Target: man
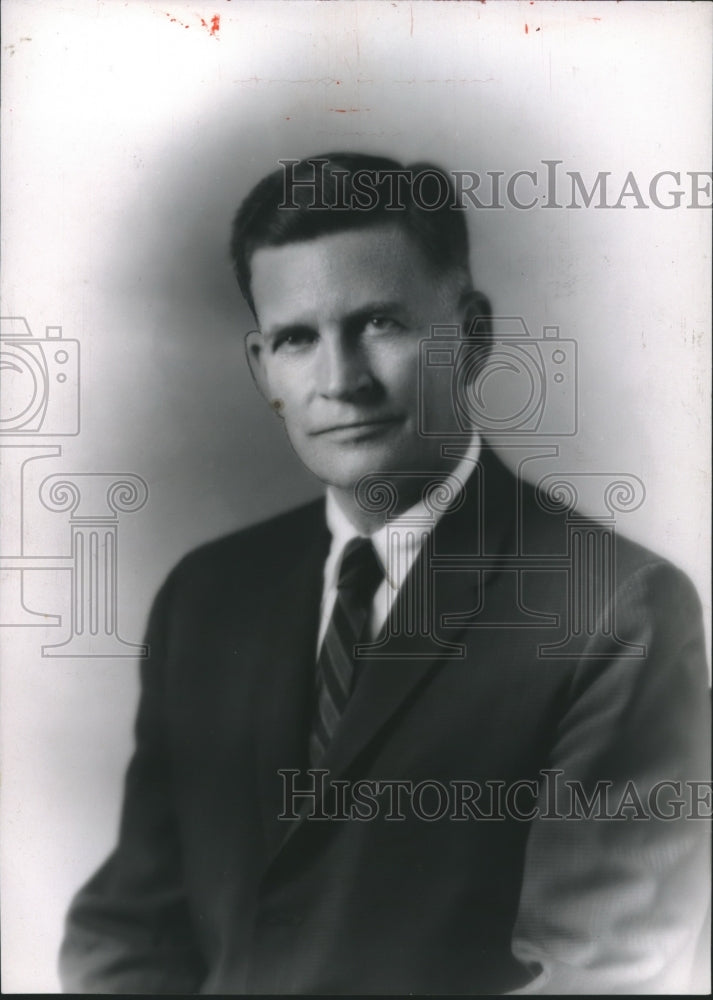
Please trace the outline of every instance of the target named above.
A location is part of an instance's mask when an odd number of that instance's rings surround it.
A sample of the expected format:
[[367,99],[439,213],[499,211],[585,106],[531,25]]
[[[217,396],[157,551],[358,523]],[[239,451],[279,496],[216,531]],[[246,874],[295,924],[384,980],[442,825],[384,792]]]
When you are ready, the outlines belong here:
[[[80,992],[331,993],[684,992],[705,910],[705,845],[700,817],[705,762],[706,682],[698,601],[686,577],[654,554],[618,538],[508,473],[462,403],[487,366],[490,325],[486,301],[471,285],[465,221],[446,174],[377,157],[337,154],[284,165],[257,185],[236,216],[231,247],[239,284],[260,325],[246,340],[252,373],[302,461],[328,487],[325,499],[199,549],[173,570],[155,603],[118,847],[71,904],[61,962],[65,987]],[[444,329],[457,338],[443,357],[424,361],[424,343]]]

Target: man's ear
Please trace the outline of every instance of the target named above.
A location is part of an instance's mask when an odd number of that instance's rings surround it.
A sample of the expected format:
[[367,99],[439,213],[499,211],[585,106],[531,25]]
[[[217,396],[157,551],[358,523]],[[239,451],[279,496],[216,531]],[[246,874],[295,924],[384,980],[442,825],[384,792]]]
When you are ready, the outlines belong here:
[[463,338],[477,343],[484,355],[488,354],[492,345],[492,312],[489,300],[483,293],[476,290],[471,289],[462,295],[459,305],[461,314],[462,334]]
[[246,334],[245,341],[246,358],[254,381],[259,391],[276,413],[280,415],[282,405],[281,401],[275,399],[271,394],[264,363],[264,354],[266,347],[263,337],[259,330],[252,330]]
[[464,348],[460,354],[461,364],[465,365],[469,380],[477,379],[486,366],[492,347],[493,332],[492,325],[492,313],[489,300],[484,294],[471,288],[463,294],[459,302],[461,321],[461,337]]

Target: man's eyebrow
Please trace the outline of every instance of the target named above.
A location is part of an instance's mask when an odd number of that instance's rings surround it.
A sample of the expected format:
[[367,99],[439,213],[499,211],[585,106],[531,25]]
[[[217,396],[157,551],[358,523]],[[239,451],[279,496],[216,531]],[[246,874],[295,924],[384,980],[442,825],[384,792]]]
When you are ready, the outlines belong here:
[[[355,309],[343,316],[341,321],[343,326],[352,326],[356,323],[367,320],[371,316],[378,314],[395,314],[403,318],[410,318],[410,313],[406,304],[396,300],[375,300]],[[316,326],[311,322],[298,320],[284,324],[277,324],[262,331],[265,338],[268,342],[272,342],[287,335],[305,332],[316,332]]]
[[362,306],[345,316],[346,322],[367,318],[375,314],[390,313],[395,313],[401,315],[408,314],[408,309],[404,302],[395,301],[375,301]]

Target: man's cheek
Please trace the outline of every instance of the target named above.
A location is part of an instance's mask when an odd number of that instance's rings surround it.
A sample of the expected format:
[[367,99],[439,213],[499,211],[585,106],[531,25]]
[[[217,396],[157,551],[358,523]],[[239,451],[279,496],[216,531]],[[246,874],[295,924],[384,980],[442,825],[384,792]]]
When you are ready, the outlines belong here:
[[269,392],[268,401],[273,410],[286,421],[290,422],[294,420],[295,416],[295,409],[294,402],[289,393],[289,388],[282,379],[272,377],[268,384],[268,390]]

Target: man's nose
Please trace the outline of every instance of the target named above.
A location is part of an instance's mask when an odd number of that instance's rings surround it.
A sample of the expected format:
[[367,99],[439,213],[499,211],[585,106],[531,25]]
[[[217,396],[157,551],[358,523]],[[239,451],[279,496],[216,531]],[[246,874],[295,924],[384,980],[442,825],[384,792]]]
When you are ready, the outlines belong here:
[[341,333],[326,334],[321,337],[317,371],[317,383],[320,394],[328,398],[348,399],[369,389],[373,383],[373,377],[370,370],[368,357],[359,343]]

